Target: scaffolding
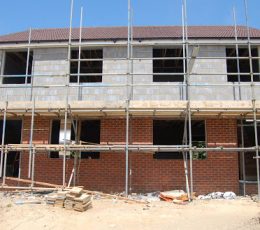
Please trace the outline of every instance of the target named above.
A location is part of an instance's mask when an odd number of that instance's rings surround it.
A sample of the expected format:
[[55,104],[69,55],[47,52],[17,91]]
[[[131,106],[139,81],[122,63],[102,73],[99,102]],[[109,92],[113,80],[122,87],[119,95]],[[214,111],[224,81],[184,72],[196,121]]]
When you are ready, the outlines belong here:
[[[30,50],[37,46],[32,43],[33,30],[29,29],[28,44],[19,46],[27,49],[26,74],[18,77],[25,77],[25,85],[0,86],[1,89],[16,88],[21,88],[25,90],[25,99],[30,90],[30,102],[15,104],[10,102],[7,95],[4,104],[1,108],[3,119],[3,125],[1,147],[0,177],[2,177],[2,188],[6,188],[6,172],[7,156],[10,151],[29,151],[28,177],[31,181],[31,189],[35,188],[35,160],[37,153],[45,153],[49,151],[58,151],[63,152],[62,183],[66,188],[66,152],[71,151],[92,151],[125,153],[125,195],[129,195],[129,175],[131,178],[131,164],[129,168],[129,152],[154,152],[158,151],[169,152],[182,152],[183,156],[186,185],[186,189],[190,200],[192,200],[193,186],[193,154],[201,151],[214,153],[221,152],[230,153],[239,152],[242,163],[242,170],[243,180],[239,181],[243,184],[243,193],[246,194],[245,154],[250,152],[255,154],[257,173],[257,183],[258,195],[260,199],[259,145],[257,131],[260,105],[256,99],[255,88],[260,86],[254,80],[254,75],[259,75],[260,73],[254,73],[253,66],[253,60],[260,60],[260,56],[254,58],[251,52],[252,45],[260,45],[250,39],[250,33],[247,0],[244,0],[247,35],[247,41],[238,39],[238,32],[236,20],[235,9],[233,9],[234,27],[234,42],[230,43],[210,42],[201,42],[189,40],[188,34],[187,11],[186,0],[182,0],[182,41],[176,41],[175,45],[182,46],[183,54],[182,58],[184,80],[181,84],[169,83],[165,85],[182,87],[184,93],[180,102],[173,102],[170,106],[158,107],[152,103],[147,106],[141,103],[136,105],[133,100],[133,91],[135,87],[146,86],[157,86],[164,87],[164,85],[157,83],[150,84],[146,83],[134,83],[133,76],[153,75],[153,73],[134,73],[134,60],[168,60],[181,59],[176,57],[152,58],[134,57],[134,47],[145,46],[134,41],[133,14],[131,0],[128,0],[128,33],[126,42],[117,42],[117,46],[127,47],[127,58],[119,58],[85,59],[81,58],[81,51],[83,47],[102,47],[102,43],[82,43],[83,9],[81,7],[79,35],[78,41],[72,40],[72,25],[74,1],[71,0],[69,38],[67,46],[68,50],[67,60],[68,64],[67,73],[58,76],[66,79],[66,84],[46,85],[36,85],[33,80],[38,77],[51,76],[47,75],[28,74]],[[82,145],[77,140],[75,144],[68,143],[66,138],[67,122],[69,118],[72,122],[74,130],[77,134],[77,121],[74,125],[74,114],[82,114],[117,115],[124,116],[126,121],[125,144],[119,145],[106,145],[102,144],[90,145]],[[130,134],[131,118],[142,113],[146,116],[179,117],[185,119],[185,125],[182,145],[136,145],[130,144]],[[231,117],[237,117],[241,122],[241,128],[242,147],[197,147],[192,145],[192,118],[197,116]],[[219,102],[209,102],[205,104],[191,100],[191,87],[211,87],[223,87],[227,84],[217,83],[194,83],[190,80],[191,76],[227,75],[228,74],[238,76],[239,101],[232,101],[232,105],[224,106]],[[83,75],[80,71],[82,61],[103,61],[105,60],[122,60],[127,61],[127,72],[119,75],[126,75],[126,83],[122,84],[82,85],[79,79]],[[234,57],[197,57],[199,46],[208,45],[214,45],[224,44],[235,45],[237,68],[237,73],[191,73],[195,59],[234,59]],[[39,114],[51,114],[64,117],[64,143],[59,145],[49,144],[34,144],[33,140],[34,130],[34,118]],[[125,89],[126,95],[126,101],[109,106],[99,105],[93,107],[83,101],[74,105],[70,100],[70,89],[77,88],[79,102],[82,89],[93,87],[112,87]],[[5,144],[5,138],[6,122],[8,114],[19,116],[27,114],[31,115],[30,139],[29,144]],[[51,105],[47,102],[36,100],[35,90],[41,88],[49,89],[53,87],[65,89],[64,101]],[[255,146],[244,147],[243,132],[243,121],[246,118],[253,119]],[[250,73],[241,73],[239,67],[239,60],[248,59],[250,64]],[[251,102],[242,100],[241,91],[242,86],[251,88]],[[239,57],[239,46],[248,46],[249,57]],[[78,61],[77,74],[71,74],[70,67],[71,61]],[[78,59],[71,59],[71,48],[78,48]],[[250,83],[242,82],[240,78],[244,75],[250,75]],[[70,85],[70,76],[77,76],[77,85]],[[74,161],[73,174],[75,185],[77,157]],[[29,77],[31,78],[31,85],[26,84]],[[114,76],[119,73],[107,73],[107,75]],[[84,76],[94,76],[97,74],[84,74]],[[166,73],[173,76],[179,73]],[[173,44],[162,43],[165,46]],[[147,45],[154,45],[151,41]],[[107,45],[116,46],[114,44],[105,44]],[[71,183],[72,176],[68,182]],[[50,48],[56,45],[49,45]]]

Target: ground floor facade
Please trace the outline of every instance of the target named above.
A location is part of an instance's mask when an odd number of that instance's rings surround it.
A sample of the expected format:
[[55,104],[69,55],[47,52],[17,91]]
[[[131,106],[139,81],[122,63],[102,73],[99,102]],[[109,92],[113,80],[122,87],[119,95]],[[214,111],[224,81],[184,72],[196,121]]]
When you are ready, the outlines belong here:
[[[147,192],[180,189],[186,190],[185,185],[184,163],[180,153],[129,152],[129,192]],[[238,194],[241,193],[241,165],[241,155],[236,152],[207,152],[203,158],[199,157],[193,160],[193,190],[198,194],[202,194],[217,191],[232,191]],[[76,185],[83,185],[86,189],[107,192],[123,192],[125,188],[125,152],[92,152],[90,153],[82,153],[76,165]],[[182,144],[183,128],[184,121],[180,119],[142,117],[130,119],[129,134],[130,144],[143,144],[147,145],[164,144]],[[124,118],[115,117],[111,118],[81,118],[76,123],[79,127],[76,132],[69,132],[67,137],[73,141],[81,141],[86,144],[90,143],[103,144],[125,144],[125,139],[126,122]],[[196,120],[193,126],[194,144],[201,144],[208,147],[236,147],[240,146],[239,129],[239,123],[237,119],[226,119],[206,118]],[[35,159],[35,180],[57,184],[62,184],[62,175],[63,159],[59,152],[38,152]],[[40,116],[35,118],[34,122],[33,143],[38,144],[55,144],[61,141],[63,123],[60,119]],[[11,169],[12,165],[9,166],[11,176],[19,176],[24,179],[28,179],[28,168],[29,156],[28,152],[23,152],[13,161],[13,168],[19,166],[19,172],[13,173],[18,170]],[[24,117],[21,121],[21,143],[28,144],[30,140],[31,117]],[[66,180],[68,183],[74,164],[74,155],[69,153],[66,162]],[[255,180],[256,174],[253,156],[248,156],[248,179]],[[257,185],[253,183],[246,186],[246,194],[256,193]],[[175,156],[169,158],[169,153]],[[250,132],[247,138],[251,139]]]

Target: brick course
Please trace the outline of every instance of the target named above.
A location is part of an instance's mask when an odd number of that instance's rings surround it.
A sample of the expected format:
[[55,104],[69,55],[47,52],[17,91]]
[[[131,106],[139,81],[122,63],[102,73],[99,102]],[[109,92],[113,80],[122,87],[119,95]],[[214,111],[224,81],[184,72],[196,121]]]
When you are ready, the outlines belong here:
[[[153,153],[135,153],[131,152],[129,156],[129,162],[131,171],[130,182],[130,191],[137,192],[160,191],[174,189],[185,189],[185,181],[183,164],[183,160],[161,160],[153,159]],[[198,194],[216,191],[229,191],[239,192],[238,153],[208,153],[207,160],[193,160],[194,189]],[[91,159],[82,159],[78,166],[79,172],[77,178],[77,183],[84,186],[88,189],[109,192],[120,192],[124,191],[125,181],[125,157],[124,153],[101,153],[99,160]],[[237,146],[237,139],[236,120],[226,119],[207,119],[206,124],[207,134],[206,138],[209,147],[219,146],[232,147]],[[36,157],[35,168],[35,179],[39,181],[62,184],[62,159],[50,159],[46,153],[38,153]],[[101,120],[101,144],[121,144],[125,143],[125,119],[105,118]],[[130,143],[137,144],[152,144],[153,140],[153,122],[152,118],[135,118],[131,120],[130,137]],[[34,143],[48,143],[50,130],[50,118],[37,117],[35,120]],[[30,118],[24,118],[23,143],[29,143]],[[28,153],[22,153],[22,177],[27,178],[28,160]],[[68,159],[66,166],[66,180],[68,181],[73,165],[73,159]]]

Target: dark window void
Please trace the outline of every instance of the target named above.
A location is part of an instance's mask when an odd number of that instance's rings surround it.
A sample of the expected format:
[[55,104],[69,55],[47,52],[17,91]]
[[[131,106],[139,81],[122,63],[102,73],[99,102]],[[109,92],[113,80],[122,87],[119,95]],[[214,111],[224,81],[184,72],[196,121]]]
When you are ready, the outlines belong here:
[[[85,144],[90,144],[94,145],[96,144],[100,144],[100,120],[86,120],[81,122],[81,126],[80,141],[84,142],[82,143]],[[100,157],[100,153],[98,152],[81,152],[81,158],[84,159],[99,159]]]
[[[59,140],[60,128],[60,120],[54,120],[52,121],[51,134],[51,144],[59,144]],[[51,151],[50,154],[50,158],[59,158],[59,152],[57,151]]]
[[[78,68],[79,60],[72,60],[71,63],[71,67],[70,65],[71,71],[70,82],[73,83],[77,83],[78,81],[81,83],[102,82],[102,76],[103,62],[99,60],[95,61],[96,60],[86,61],[80,61],[80,73],[79,80],[77,75],[78,73]],[[81,53],[81,59],[102,59],[103,57],[103,51],[101,50],[82,50]],[[71,58],[74,59],[79,59],[79,51],[74,49],[71,53]],[[89,74],[91,75],[86,75]]]
[[[20,75],[26,75],[27,61],[27,52],[6,52],[5,55],[4,74],[9,76],[3,77],[3,84],[25,84],[26,77]],[[30,52],[28,70],[28,75],[32,75],[31,74],[32,72],[33,52]],[[27,84],[31,83],[31,77],[29,76],[27,79]]]
[[[6,121],[5,138],[5,144],[20,144],[21,140],[21,136],[22,122],[21,120],[8,120]],[[18,177],[19,171],[19,164],[20,152],[13,151],[8,153],[7,157],[6,174],[8,176],[14,177]],[[0,120],[0,140],[2,140],[3,124],[3,120]],[[1,151],[0,154],[1,156]]]
[[[253,157],[255,157],[255,152],[246,152],[244,153],[245,159],[245,173],[246,175],[245,180],[250,181],[255,181],[257,180],[257,176],[256,161]],[[248,122],[244,121],[243,124],[243,130],[244,136],[243,134],[244,140],[244,147],[251,147],[255,146],[255,137],[254,126],[253,122]],[[239,121],[238,132],[238,139],[239,147],[242,147],[241,127]],[[240,163],[240,178],[242,181],[243,177],[243,169],[242,154],[241,152]],[[260,135],[260,124],[258,124],[257,131],[258,138]]]
[[[227,59],[227,64],[228,82],[239,82],[239,78],[240,78],[240,82],[250,82],[251,80],[251,76],[250,74],[244,75],[233,75],[228,73],[239,73],[238,71],[239,69],[241,74],[246,73],[250,73],[250,66],[249,53],[247,48],[239,48],[238,51],[238,57],[247,57],[247,59],[239,59],[239,67],[237,64],[237,58],[236,49],[234,48],[227,48],[226,51],[226,56],[229,57],[234,57],[234,59]],[[252,59],[253,71],[253,73],[259,73],[259,60],[255,59]],[[252,57],[258,57],[258,51],[256,48],[252,48],[251,53],[252,53]],[[254,74],[253,78],[255,82],[259,82],[260,80],[260,75]]]
[[[184,125],[184,121],[162,120],[153,120],[153,145],[183,145]],[[193,146],[201,147],[205,147],[205,121],[192,121],[192,134]],[[183,154],[180,152],[157,152],[153,155],[155,159],[183,159]],[[197,152],[193,154],[194,159],[206,159],[206,152]],[[186,133],[188,134],[188,129]],[[187,139],[189,139],[188,135]]]
[[[183,50],[181,49],[153,49],[153,58],[155,58],[153,61],[153,82],[183,82],[184,80],[183,67]],[[167,59],[167,57],[172,58],[178,58],[180,59],[175,59],[173,60]],[[166,58],[166,59],[162,60],[156,60],[156,58]],[[175,75],[171,75],[171,73],[177,74]]]
[[[100,120],[85,120],[78,122],[78,126],[80,129],[80,135],[76,135],[79,137],[78,139],[81,144],[89,144],[93,145],[101,143],[100,142]],[[59,138],[61,126],[60,124],[61,124],[60,120],[54,120],[52,121],[51,144],[59,144]],[[100,153],[98,152],[81,152],[81,158],[84,159],[99,159],[100,157]],[[60,156],[58,151],[52,151],[54,152],[50,152],[50,158],[59,158]],[[76,141],[76,137],[73,125],[71,125],[71,140]],[[71,153],[71,157],[72,157],[77,153]],[[76,124],[75,120],[73,124]]]

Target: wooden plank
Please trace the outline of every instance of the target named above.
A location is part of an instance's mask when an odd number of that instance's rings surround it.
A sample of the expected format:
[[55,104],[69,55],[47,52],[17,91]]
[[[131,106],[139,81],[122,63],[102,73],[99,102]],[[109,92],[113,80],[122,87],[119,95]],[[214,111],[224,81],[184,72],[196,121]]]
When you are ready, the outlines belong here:
[[[48,183],[35,181],[34,183],[38,185],[46,186],[49,187],[58,188],[61,187],[59,188],[63,187],[60,185]],[[31,180],[23,179],[16,178],[10,177],[6,177],[6,180],[10,180],[24,183],[29,183],[30,185],[32,181]]]

